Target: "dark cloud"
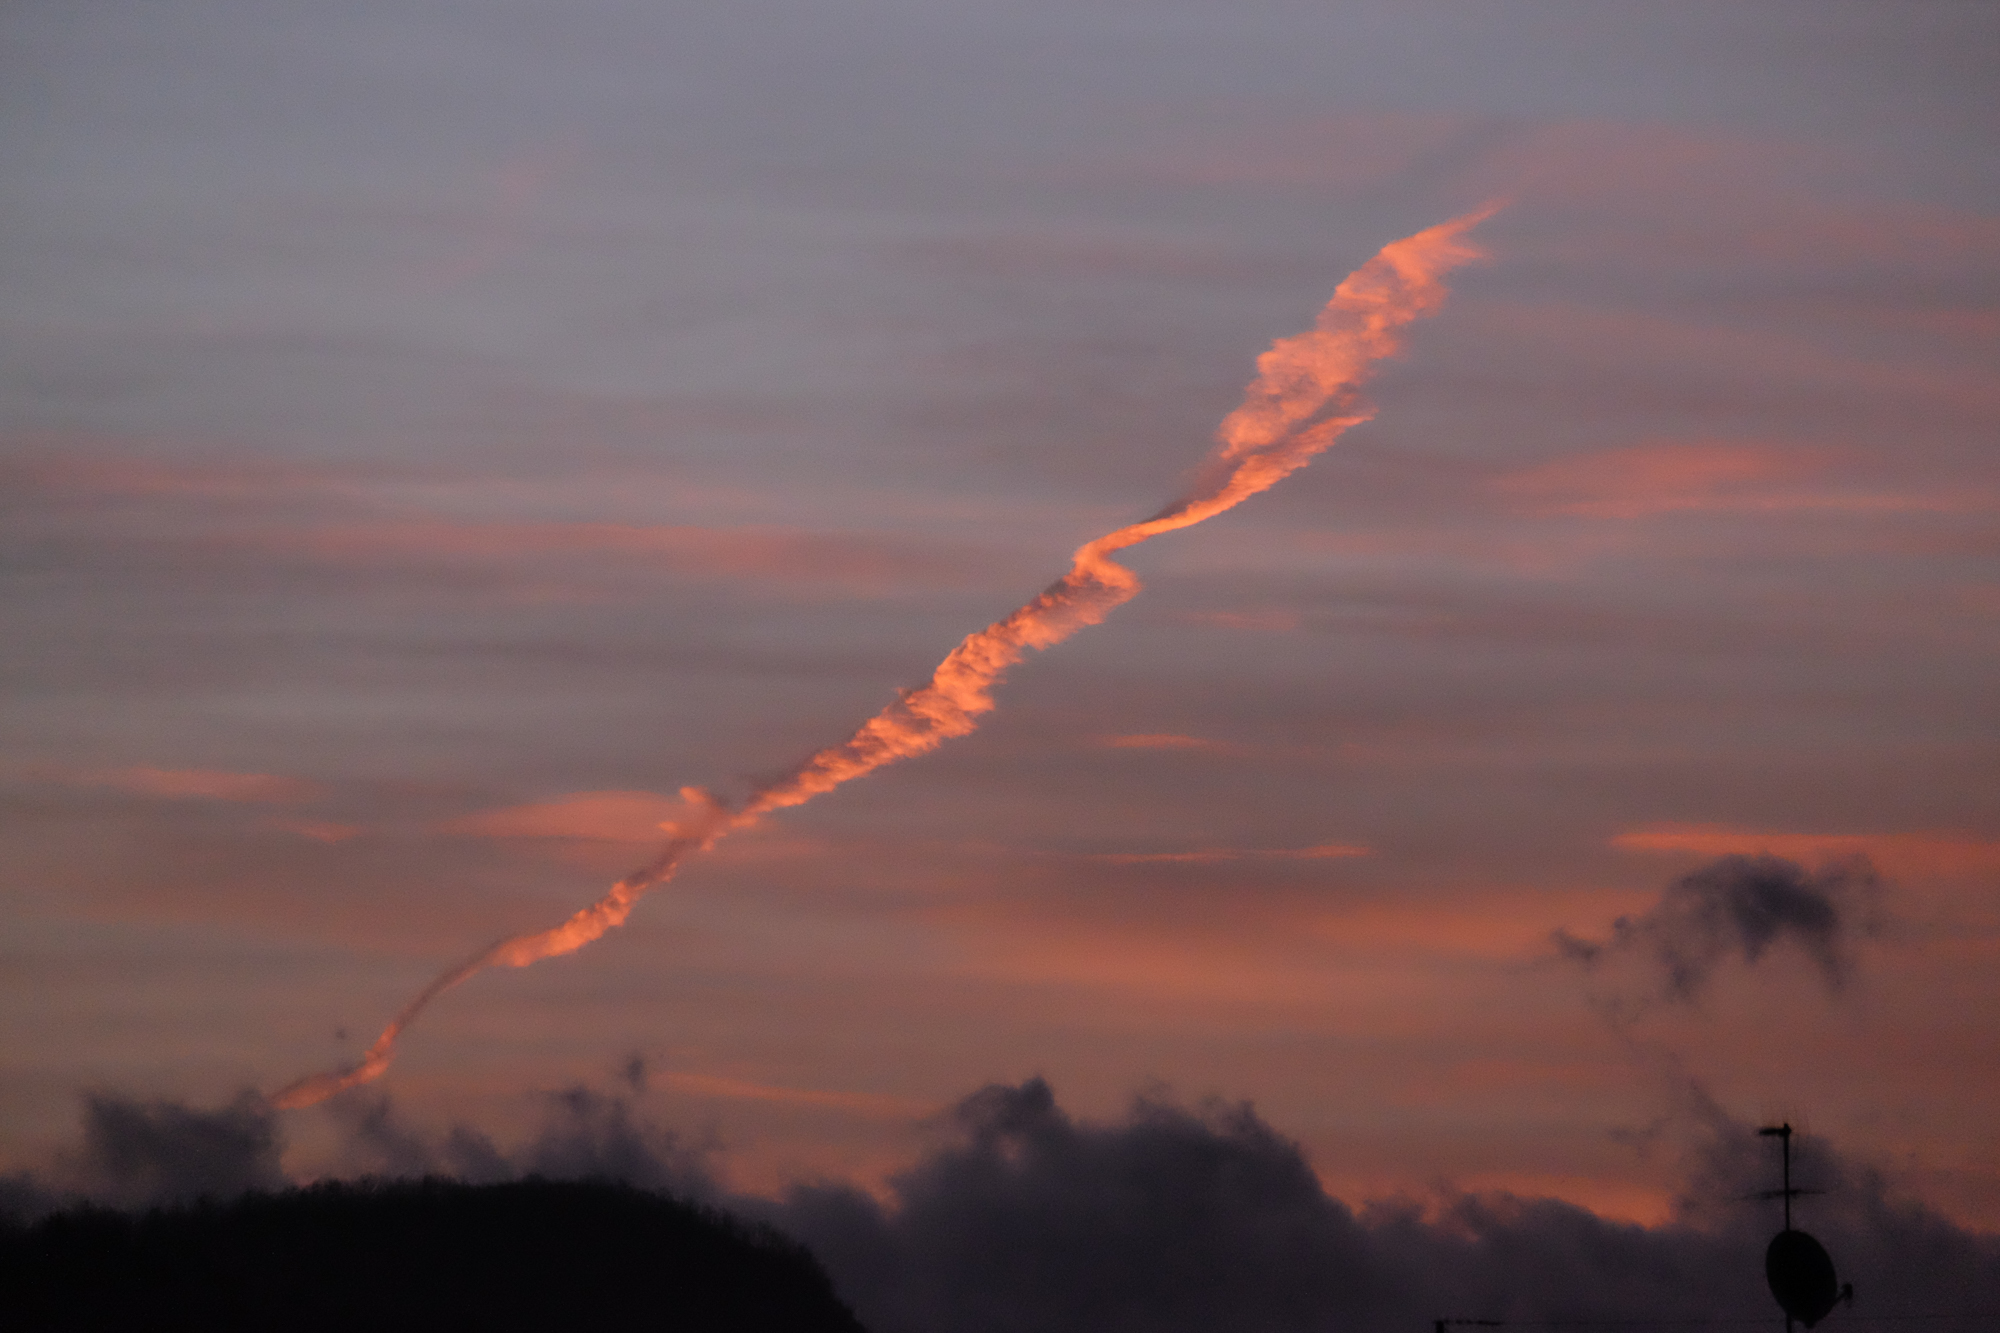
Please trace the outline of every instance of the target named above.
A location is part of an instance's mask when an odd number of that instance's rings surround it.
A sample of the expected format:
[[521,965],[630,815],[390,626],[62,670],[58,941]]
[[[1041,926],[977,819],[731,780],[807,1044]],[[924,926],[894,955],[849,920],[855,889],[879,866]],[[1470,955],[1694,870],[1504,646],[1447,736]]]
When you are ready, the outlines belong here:
[[250,1190],[282,1187],[286,1182],[280,1166],[281,1143],[274,1111],[259,1095],[247,1091],[231,1103],[209,1111],[166,1100],[140,1101],[100,1092],[85,1097],[82,1151],[69,1170],[69,1189],[95,1201],[125,1206],[155,1205],[207,1197],[230,1198]]
[[[1447,1194],[1426,1207],[1410,1200],[1355,1209],[1325,1194],[1302,1152],[1242,1105],[1191,1110],[1143,1098],[1122,1125],[1091,1125],[1070,1119],[1041,1080],[981,1090],[956,1109],[956,1137],[896,1180],[890,1205],[839,1184],[796,1188],[769,1216],[813,1247],[864,1321],[878,1333],[1104,1330],[1411,1330],[1442,1317],[1535,1320],[1754,1318],[1774,1313],[1761,1273],[1763,1246],[1776,1223],[1739,1199],[1769,1174],[1753,1129],[1714,1112],[1695,1127],[1705,1136],[1682,1217],[1653,1228],[1604,1219],[1563,1201]],[[1821,1144],[1798,1161],[1831,1187],[1823,1238],[1874,1314],[1987,1310],[2000,1273],[2000,1243],[1888,1195],[1880,1178],[1844,1165]]]
[[[343,1133],[330,1175],[347,1178],[398,1179],[445,1177],[483,1184],[532,1178],[609,1182],[701,1201],[720,1197],[707,1165],[714,1145],[694,1142],[647,1119],[632,1096],[602,1093],[581,1084],[539,1097],[542,1115],[534,1134],[509,1150],[479,1130],[461,1123],[435,1134],[406,1123],[388,1098],[349,1094],[327,1105]],[[283,1189],[294,1182],[280,1166],[284,1147],[278,1116],[263,1098],[248,1091],[227,1105],[210,1110],[170,1100],[139,1100],[101,1092],[85,1097],[81,1145],[43,1169],[0,1176],[0,1222],[30,1220],[68,1206],[87,1203],[123,1209],[139,1209],[209,1198],[224,1201],[251,1191]],[[620,1077],[631,1080],[630,1063]]]
[[927,1158],[895,1182],[900,1206],[888,1212],[849,1187],[798,1188],[780,1220],[823,1257],[869,1326],[887,1333],[923,1329],[1186,1329],[1293,1327],[1307,1311],[1358,1318],[1384,1312],[1413,1275],[1382,1271],[1366,1261],[1367,1236],[1346,1207],[1324,1195],[1299,1152],[1241,1106],[1198,1115],[1155,1101],[1141,1101],[1128,1124],[1114,1128],[1077,1125],[1057,1107],[1048,1085],[1037,1078],[1017,1087],[991,1086],[965,1100],[955,1114],[962,1141]]
[[1874,907],[1882,889],[1878,875],[1865,857],[1831,862],[1814,872],[1779,857],[1730,855],[1686,875],[1670,885],[1654,908],[1638,917],[1618,917],[1608,939],[1591,942],[1559,929],[1553,937],[1561,954],[1589,968],[1622,956],[1643,958],[1659,969],[1664,997],[1681,1003],[1697,1000],[1717,967],[1734,956],[1754,966],[1779,945],[1792,945],[1812,961],[1829,991],[1840,991],[1852,973],[1854,942],[1880,930]]
[[526,1174],[558,1179],[607,1180],[684,1195],[704,1196],[713,1192],[704,1168],[706,1150],[642,1119],[627,1096],[602,1094],[578,1085],[551,1098],[551,1112],[540,1133],[515,1160]]
[[[482,1184],[525,1178],[607,1181],[702,1200],[717,1194],[707,1166],[711,1145],[695,1143],[648,1120],[631,1095],[601,1092],[581,1084],[541,1096],[543,1118],[533,1137],[509,1151],[478,1130],[459,1123],[438,1137],[403,1123],[388,1098],[346,1097],[329,1104],[329,1111],[342,1119],[347,1132],[338,1169],[341,1174],[388,1177],[447,1176]],[[629,1086],[633,1077],[637,1056],[618,1073]]]
[[16,1171],[0,1177],[0,1227],[22,1224],[42,1217],[60,1208],[66,1201],[52,1192],[32,1172]]

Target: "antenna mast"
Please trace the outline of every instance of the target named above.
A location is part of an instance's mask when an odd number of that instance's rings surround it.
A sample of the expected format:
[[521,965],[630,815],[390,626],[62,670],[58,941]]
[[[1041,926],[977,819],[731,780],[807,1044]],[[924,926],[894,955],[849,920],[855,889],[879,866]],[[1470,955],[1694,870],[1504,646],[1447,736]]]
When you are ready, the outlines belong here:
[[1782,1188],[1780,1192],[1784,1203],[1784,1226],[1787,1231],[1791,1230],[1791,1201],[1795,1192],[1790,1185],[1789,1158],[1789,1147],[1793,1129],[1788,1121],[1777,1126],[1761,1128],[1758,1132],[1760,1136],[1778,1137],[1781,1141],[1782,1153]]

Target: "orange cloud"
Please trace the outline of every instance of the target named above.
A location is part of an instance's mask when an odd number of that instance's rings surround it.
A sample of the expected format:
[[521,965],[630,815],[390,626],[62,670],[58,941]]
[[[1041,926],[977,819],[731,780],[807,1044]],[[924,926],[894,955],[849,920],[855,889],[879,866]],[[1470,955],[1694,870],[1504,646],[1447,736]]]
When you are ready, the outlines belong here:
[[278,775],[210,770],[173,770],[142,766],[109,770],[100,770],[73,777],[78,784],[111,788],[139,795],[177,799],[203,799],[247,803],[296,803],[314,799],[321,794],[316,784]]
[[986,913],[962,913],[970,953],[958,971],[987,979],[1036,986],[1080,987],[1162,1000],[1237,1003],[1323,1003],[1354,983],[1343,981],[1332,964],[1283,956],[1217,940],[1164,938],[1110,929],[1083,929],[1070,922],[1059,930],[1049,923],[996,920]]
[[534,146],[510,158],[490,174],[487,200],[468,220],[464,240],[456,253],[428,274],[424,286],[442,289],[485,273],[526,248],[531,236],[527,221],[538,202],[544,198],[575,154],[570,145],[553,143]]
[[1551,923],[1567,919],[1609,920],[1638,907],[1648,895],[1627,890],[1536,890],[1496,890],[1475,898],[1365,901],[1328,908],[1310,900],[1267,901],[1225,920],[1210,916],[1172,921],[1087,916],[1073,903],[978,902],[947,905],[926,913],[929,921],[958,940],[958,957],[951,970],[967,975],[1036,987],[1078,987],[1144,1000],[1325,1006],[1338,1000],[1349,1017],[1365,1014],[1392,1024],[1414,1022],[1423,1005],[1436,1001],[1437,967],[1462,977],[1468,960],[1515,967],[1545,955]]
[[1257,859],[1274,860],[1307,860],[1338,859],[1371,855],[1371,849],[1364,846],[1333,843],[1296,849],[1207,849],[1179,852],[1098,854],[1089,859],[1115,864],[1134,864],[1176,862],[1207,863]]
[[1301,620],[1299,613],[1293,610],[1273,608],[1269,609],[1237,612],[1221,611],[1188,613],[1182,618],[1188,623],[1226,629],[1271,632],[1295,632],[1300,628]]
[[693,526],[602,523],[503,522],[468,523],[441,519],[413,519],[250,531],[234,539],[235,544],[269,550],[294,551],[328,561],[356,564],[416,558],[500,563],[529,557],[610,556],[687,576],[844,584],[866,588],[902,588],[914,582],[929,585],[965,573],[965,562],[936,547],[869,536],[762,527],[724,529]]
[[24,436],[19,442],[36,451],[5,462],[4,472],[28,485],[77,497],[167,498],[263,502],[335,488],[335,476],[261,461],[217,463],[187,462],[167,463],[118,451],[133,447],[120,439],[59,433]]
[[1742,507],[1745,502],[1769,503],[1753,489],[1802,474],[1815,464],[1798,453],[1766,446],[1713,443],[1670,443],[1601,451],[1567,458],[1497,480],[1496,487],[1541,513],[1626,518],[1685,510]]
[[1223,751],[1233,748],[1225,743],[1175,733],[1146,733],[1101,737],[1102,744],[1112,748]]
[[1478,119],[1451,115],[1389,112],[1313,117],[1278,124],[1262,123],[1251,133],[1206,134],[1171,143],[1165,150],[1092,162],[1082,169],[1099,181],[1107,175],[1198,186],[1219,186],[1235,190],[1335,185],[1354,190],[1397,179],[1475,140],[1486,129]]
[[829,1108],[875,1119],[910,1119],[935,1109],[930,1104],[886,1095],[774,1086],[714,1075],[669,1071],[656,1075],[660,1083],[695,1095],[727,1099]]
[[1622,850],[1655,853],[1690,853],[1704,856],[1769,854],[1806,862],[1864,854],[1886,871],[1909,875],[1962,875],[2000,871],[2000,842],[1951,832],[1822,835],[1751,830],[1704,824],[1658,824],[1622,833],[1611,839],[1611,845]]
[[1992,507],[1995,499],[1978,490],[1932,495],[1886,493],[1857,488],[1803,487],[1802,482],[1825,469],[1829,460],[1812,450],[1764,444],[1697,441],[1656,443],[1577,455],[1495,480],[1494,487],[1532,513],[1604,518],[1634,518],[1685,511],[1735,512],[1820,511],[1902,512],[1966,512]]
[[1616,349],[1618,364],[1649,361],[1676,366],[1678,373],[1711,373],[1733,382],[1754,382],[1793,393],[1834,391],[1899,403],[1920,400],[1931,406],[1987,416],[2000,402],[1992,377],[1964,368],[1956,358],[1894,360],[1868,357],[1843,350],[1798,328],[1786,331],[1555,300],[1532,303],[1488,303],[1474,308],[1464,320],[1476,335],[1536,342],[1544,354],[1619,375],[1607,360],[1608,349]]
[[1454,1178],[1454,1186],[1468,1193],[1506,1193],[1522,1199],[1552,1198],[1589,1209],[1601,1217],[1624,1220],[1644,1226],[1657,1226],[1672,1220],[1677,1206],[1677,1191],[1635,1182],[1596,1177],[1523,1171],[1469,1173]]
[[344,841],[353,838],[363,831],[359,826],[331,822],[299,819],[276,819],[268,821],[268,826],[283,831],[293,833],[312,840],[330,844]]
[[[658,523],[552,521],[525,517],[469,517],[499,507],[517,512],[547,506],[553,482],[536,487],[510,481],[444,482],[388,474],[349,474],[255,463],[175,464],[105,454],[99,441],[50,437],[36,456],[0,462],[0,477],[50,496],[49,510],[74,524],[80,515],[94,541],[143,541],[151,548],[176,546],[205,557],[271,556],[362,568],[422,563],[502,569],[520,576],[523,565],[569,564],[668,573],[684,577],[842,585],[865,591],[932,587],[983,579],[986,565],[971,548],[948,541],[894,534],[811,531],[780,524],[728,526]],[[120,502],[143,511],[143,523],[105,517],[106,502]],[[678,500],[710,499],[675,485]],[[614,483],[598,477],[591,485],[608,489]]]
[[1537,890],[1529,891],[1488,891],[1478,896],[1444,902],[1366,902],[1315,914],[1298,929],[1347,949],[1370,953],[1437,954],[1501,959],[1533,955],[1545,949],[1551,922],[1569,916],[1605,921],[1632,910],[1644,896],[1623,890]]
[[602,791],[579,793],[548,802],[524,804],[463,817],[440,826],[441,832],[504,839],[553,839],[655,846],[665,840],[673,823],[688,816],[689,808],[681,798],[640,791]]

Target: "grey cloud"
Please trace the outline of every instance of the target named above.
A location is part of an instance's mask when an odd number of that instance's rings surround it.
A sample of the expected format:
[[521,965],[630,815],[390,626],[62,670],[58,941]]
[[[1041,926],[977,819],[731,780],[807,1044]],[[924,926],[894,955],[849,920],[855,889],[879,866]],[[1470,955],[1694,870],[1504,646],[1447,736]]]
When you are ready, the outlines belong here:
[[1299,1151],[1241,1106],[1198,1115],[1158,1102],[1142,1101],[1124,1127],[1079,1126],[1059,1109],[1048,1086],[1038,1078],[1016,1087],[992,1086],[965,1100],[955,1114],[962,1141],[931,1155],[895,1182],[900,1206],[889,1212],[844,1185],[796,1189],[778,1220],[822,1255],[867,1324],[886,1333],[923,1329],[1291,1328],[1307,1309],[1352,1317],[1381,1313],[1414,1275],[1372,1269],[1366,1261],[1367,1236],[1347,1207],[1324,1196]]
[[[343,1178],[416,1178],[438,1175],[481,1184],[530,1178],[607,1181],[702,1201],[720,1197],[707,1166],[712,1147],[650,1122],[632,1096],[602,1093],[581,1084],[540,1096],[542,1120],[531,1138],[509,1150],[472,1126],[457,1123],[438,1135],[406,1123],[387,1097],[345,1096],[327,1107],[340,1123],[343,1138],[330,1174]],[[212,1110],[169,1099],[146,1100],[96,1092],[84,1098],[81,1145],[42,1168],[0,1175],[0,1224],[28,1221],[79,1203],[137,1210],[205,1198],[225,1200],[253,1191],[281,1190],[296,1183],[281,1167],[284,1142],[277,1114],[260,1095],[249,1091]]]
[[[345,1098],[330,1104],[330,1111],[344,1120],[347,1133],[338,1173],[393,1177],[443,1175],[483,1184],[534,1176],[548,1179],[610,1181],[696,1199],[714,1198],[717,1191],[708,1169],[709,1147],[649,1121],[632,1096],[602,1092],[580,1084],[542,1096],[542,1122],[533,1137],[510,1151],[475,1128],[459,1123],[437,1137],[403,1123],[389,1099]],[[632,1063],[618,1075],[630,1084]]]
[[1593,942],[1558,929],[1554,938],[1560,954],[1590,969],[1620,956],[1643,958],[1659,970],[1663,998],[1684,1003],[1698,999],[1716,969],[1733,956],[1752,966],[1780,945],[1791,944],[1812,961],[1829,991],[1840,991],[1852,973],[1854,942],[1880,929],[1874,908],[1882,885],[1865,857],[1829,863],[1815,872],[1778,857],[1730,855],[1686,875],[1670,885],[1654,908],[1640,916],[1617,918],[1607,939]]
[[558,1179],[604,1179],[681,1194],[706,1195],[713,1192],[703,1167],[703,1148],[685,1143],[679,1135],[652,1126],[636,1115],[631,1099],[623,1096],[601,1094],[579,1084],[553,1097],[550,1116],[539,1134],[518,1159],[528,1174]]
[[23,1209],[69,1196],[117,1206],[135,1207],[186,1201],[204,1197],[229,1198],[250,1190],[281,1187],[286,1182],[280,1166],[281,1141],[274,1111],[258,1094],[246,1091],[229,1104],[207,1111],[170,1100],[143,1101],[101,1092],[85,1096],[82,1151],[57,1169],[55,1180],[38,1186],[30,1177],[19,1182],[27,1189],[14,1203]]
[[37,1219],[57,1210],[67,1201],[51,1190],[31,1171],[15,1171],[0,1177],[0,1227],[22,1224]]

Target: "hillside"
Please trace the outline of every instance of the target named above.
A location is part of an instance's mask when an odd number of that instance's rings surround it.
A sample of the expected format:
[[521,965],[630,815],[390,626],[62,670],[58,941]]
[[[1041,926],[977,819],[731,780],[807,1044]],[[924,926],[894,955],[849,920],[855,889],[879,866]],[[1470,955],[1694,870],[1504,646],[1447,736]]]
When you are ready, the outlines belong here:
[[677,1333],[754,1329],[783,1333],[861,1333],[811,1255],[783,1237],[700,1207],[618,1185],[533,1181],[480,1186],[429,1180],[372,1184],[337,1183],[134,1215],[80,1209],[0,1234],[0,1321],[12,1328],[57,1330],[176,1325],[214,1330],[526,1330],[655,1329]]

